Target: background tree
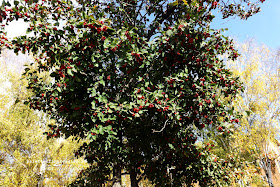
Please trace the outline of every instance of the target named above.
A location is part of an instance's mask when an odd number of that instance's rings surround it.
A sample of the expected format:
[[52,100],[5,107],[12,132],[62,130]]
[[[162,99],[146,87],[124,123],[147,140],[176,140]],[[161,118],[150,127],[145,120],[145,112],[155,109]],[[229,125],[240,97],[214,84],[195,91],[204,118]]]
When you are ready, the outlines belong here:
[[[249,41],[239,45],[239,50],[242,55],[235,61],[227,61],[227,66],[230,67],[236,76],[240,76],[241,81],[244,82],[244,91],[237,98],[235,102],[236,109],[243,115],[238,126],[236,128],[234,135],[227,140],[221,139],[220,142],[222,149],[216,151],[220,152],[221,157],[228,154],[237,156],[240,163],[243,163],[242,170],[236,171],[238,180],[243,179],[243,182],[258,185],[266,185],[260,183],[261,167],[266,175],[269,186],[273,186],[272,173],[278,173],[277,170],[272,170],[272,166],[276,164],[279,156],[278,145],[279,127],[278,129],[279,119],[279,76],[277,70],[277,66],[279,59],[276,52],[263,45],[258,45],[252,40]],[[243,176],[239,176],[242,171]]]
[[[5,1],[2,5],[1,14],[3,28],[12,20],[23,19],[31,24],[27,30],[34,34],[30,36],[25,35],[8,41],[3,34],[2,40],[3,46],[14,49],[15,52],[32,53],[36,59],[35,68],[27,68],[24,74],[29,82],[28,87],[36,93],[26,101],[33,108],[49,113],[58,123],[49,136],[78,136],[82,138],[88,138],[89,142],[81,146],[77,154],[86,156],[87,162],[94,163],[81,178],[79,182],[86,185],[100,186],[108,181],[120,186],[122,171],[130,174],[131,186],[137,186],[141,178],[147,178],[154,184],[161,186],[171,185],[178,186],[199,182],[201,186],[218,185],[229,182],[228,165],[224,162],[216,161],[209,148],[210,144],[198,144],[196,140],[203,140],[217,134],[230,135],[229,129],[236,123],[236,116],[230,106],[237,92],[241,90],[241,84],[223,64],[217,56],[229,52],[229,58],[235,59],[238,55],[229,39],[221,35],[219,31],[211,31],[209,26],[214,17],[210,12],[219,6],[225,16],[238,15],[244,19],[259,11],[258,5],[252,4],[246,10],[241,8],[241,4],[247,5],[247,0],[234,4],[210,0],[200,1],[190,1],[186,0],[172,2],[156,0],[150,1],[74,1],[28,1],[22,2],[14,1],[14,7]],[[44,72],[53,78],[47,82],[38,77],[38,72]],[[224,122],[218,119],[224,117]]]
[[47,130],[47,116],[37,112],[23,104],[23,100],[32,94],[32,92],[26,90],[27,80],[20,80],[20,74],[7,68],[4,63],[1,63],[1,90],[0,103],[0,140],[0,158],[1,162],[0,167],[0,173],[1,177],[0,182],[0,186],[24,186],[28,185],[37,186],[63,186],[68,184],[73,181],[81,170],[86,168],[87,164],[82,158],[76,159],[72,153],[80,146],[76,141],[72,141],[72,138],[67,140],[61,139],[54,139],[47,141],[47,138],[42,133]]

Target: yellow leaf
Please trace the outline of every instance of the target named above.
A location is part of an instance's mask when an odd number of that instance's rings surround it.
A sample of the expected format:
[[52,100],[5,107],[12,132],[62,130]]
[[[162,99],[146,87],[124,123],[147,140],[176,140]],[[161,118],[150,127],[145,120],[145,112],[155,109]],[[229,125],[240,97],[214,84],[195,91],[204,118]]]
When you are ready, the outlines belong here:
[[187,5],[189,4],[185,1],[187,0],[183,0],[184,4]]

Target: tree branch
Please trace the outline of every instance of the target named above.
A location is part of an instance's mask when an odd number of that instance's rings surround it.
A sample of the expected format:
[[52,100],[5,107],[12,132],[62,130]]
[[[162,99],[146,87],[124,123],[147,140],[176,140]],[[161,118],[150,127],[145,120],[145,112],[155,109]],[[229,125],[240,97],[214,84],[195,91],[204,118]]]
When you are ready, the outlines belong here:
[[152,129],[152,133],[159,133],[163,131],[166,127],[168,120],[168,118],[165,122],[164,126],[162,127],[163,128],[158,131],[154,129]]
[[126,173],[121,173],[121,175],[130,175],[130,173],[128,172],[124,172]]
[[[138,15],[138,13],[139,15],[142,8],[144,1],[142,1],[137,12],[136,13],[135,11],[135,16],[134,23],[136,23]],[[136,11],[136,9],[134,10]]]
[[[159,17],[162,17],[159,21],[155,23],[155,24],[152,28],[152,29],[148,31],[147,37],[148,41],[149,41],[151,37],[154,33],[158,26],[160,25],[168,18],[173,14],[176,8],[176,6],[173,6],[169,8],[168,6],[167,9],[165,13],[162,13],[164,14]],[[158,16],[154,19],[157,20],[157,18],[160,16]]]

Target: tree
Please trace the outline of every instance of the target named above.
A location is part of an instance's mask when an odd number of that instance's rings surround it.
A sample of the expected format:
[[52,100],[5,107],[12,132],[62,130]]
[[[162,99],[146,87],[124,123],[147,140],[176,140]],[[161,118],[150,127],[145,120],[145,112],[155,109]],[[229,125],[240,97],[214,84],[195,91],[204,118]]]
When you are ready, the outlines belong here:
[[36,186],[54,186],[58,185],[62,186],[71,183],[76,177],[81,170],[86,168],[87,164],[83,158],[76,159],[72,153],[73,151],[77,150],[80,145],[75,141],[71,141],[72,138],[66,140],[60,139],[47,141],[47,138],[42,134],[47,128],[46,124],[47,120],[47,117],[31,109],[23,103],[23,100],[33,94],[25,88],[27,85],[27,80],[20,80],[20,74],[14,72],[14,70],[8,70],[2,61],[0,67],[1,81],[0,112],[0,139],[1,137],[0,146],[0,177],[1,175],[0,184],[2,186],[25,186],[29,185]]
[[[184,0],[172,2],[156,0],[148,1],[119,0],[113,1],[32,1],[27,0],[23,2],[14,1],[14,7],[4,1],[1,14],[4,25],[15,19],[23,19],[30,23],[28,30],[32,35],[18,37],[10,41],[3,36],[3,45],[12,48],[16,52],[30,52],[36,57],[35,70],[27,68],[24,74],[29,82],[29,87],[36,94],[27,101],[31,107],[48,113],[59,123],[49,135],[54,136],[77,136],[91,140],[81,146],[77,154],[86,156],[88,162],[94,163],[77,182],[87,185],[98,186],[110,181],[114,186],[120,186],[121,174],[130,174],[131,186],[137,186],[141,178],[147,178],[154,184],[161,186],[175,185],[174,186],[190,185],[197,182],[203,186],[214,184],[220,185],[229,181],[227,174],[225,163],[217,162],[209,151],[209,145],[195,143],[215,134],[230,134],[229,128],[234,124],[229,121],[237,117],[231,107],[232,99],[220,100],[220,96],[234,98],[241,88],[241,83],[224,66],[218,56],[226,52],[230,53],[230,58],[235,59],[238,55],[230,40],[216,31],[210,30],[210,24],[214,17],[210,12],[219,6],[225,18],[235,14],[245,19],[260,10],[255,3],[250,5],[247,10],[241,9],[241,4],[247,5],[247,0],[243,0],[240,4],[231,4],[211,0],[197,1]],[[53,79],[47,82],[37,76],[38,72],[47,72]],[[226,121],[219,121],[218,116],[225,116]]]
[[279,144],[278,142],[279,106],[279,98],[278,94],[279,86],[279,78],[277,65],[279,61],[277,54],[264,45],[258,45],[253,41],[248,41],[245,43],[239,45],[239,50],[242,55],[235,61],[227,61],[226,63],[237,77],[238,75],[244,84],[244,91],[237,98],[235,102],[236,109],[243,115],[238,126],[237,126],[234,134],[228,141],[224,141],[225,145],[224,150],[220,151],[221,155],[234,154],[239,158],[240,162],[244,164],[243,171],[238,171],[238,173],[244,172],[242,179],[247,182],[253,184],[259,182],[256,185],[260,186],[260,180],[255,180],[260,174],[260,166],[266,175],[269,186],[273,186],[272,175],[272,166],[278,157],[276,150]]

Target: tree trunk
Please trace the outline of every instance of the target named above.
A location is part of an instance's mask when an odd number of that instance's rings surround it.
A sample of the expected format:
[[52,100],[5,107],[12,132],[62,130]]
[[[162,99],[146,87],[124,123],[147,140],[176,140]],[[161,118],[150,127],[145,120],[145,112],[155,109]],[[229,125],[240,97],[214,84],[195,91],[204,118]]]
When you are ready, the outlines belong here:
[[[113,173],[113,177],[114,181],[113,183],[113,187],[120,187],[122,186],[121,175],[122,170],[122,166],[119,161],[118,164],[117,162],[115,166],[114,164]],[[122,142],[123,136],[122,137],[122,132],[123,131],[119,130],[117,135],[120,141],[120,145],[118,146],[122,147],[123,146]]]
[[262,159],[263,165],[264,167],[263,168],[265,172],[267,179],[267,181],[269,185],[269,187],[274,187],[273,181],[272,178],[271,163],[271,159],[267,157]]
[[267,158],[267,170],[266,174],[268,181],[270,187],[274,187],[272,179],[271,164],[271,159]]
[[115,167],[114,165],[113,174],[114,179],[115,179],[113,183],[113,187],[121,187],[121,167],[118,163]]
[[130,174],[131,187],[139,187],[137,179],[136,180],[137,174],[134,169],[131,169]]

